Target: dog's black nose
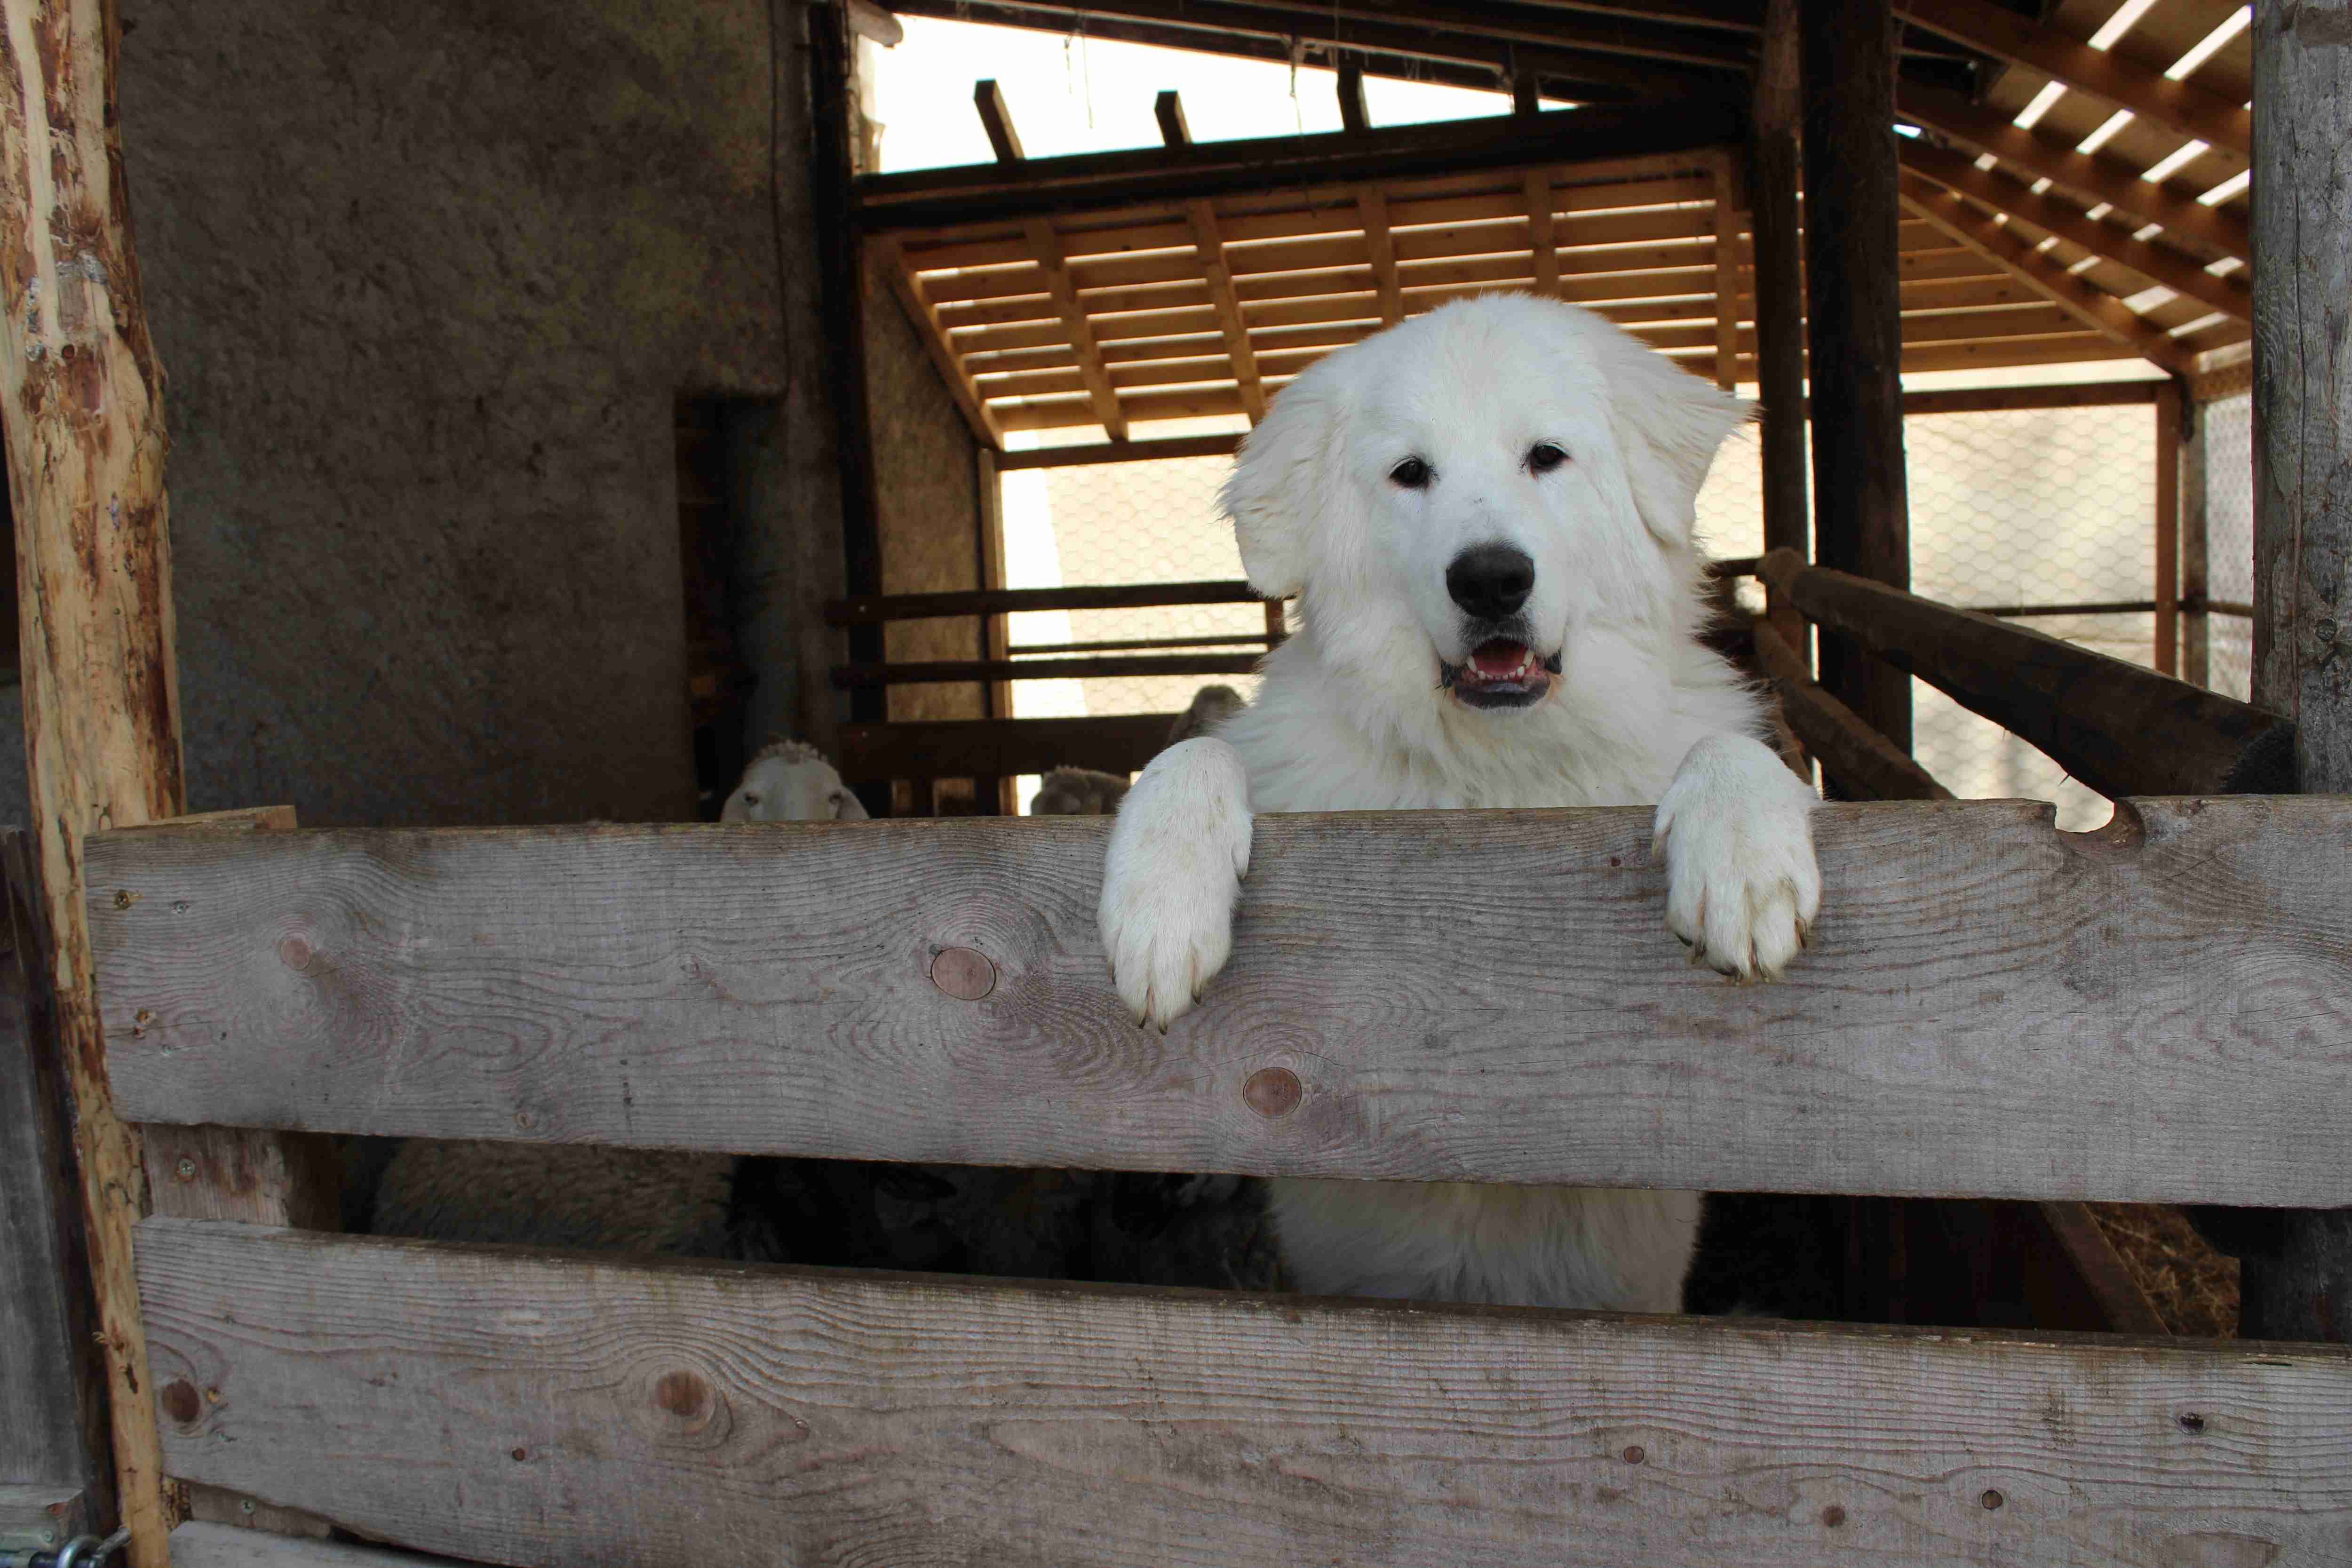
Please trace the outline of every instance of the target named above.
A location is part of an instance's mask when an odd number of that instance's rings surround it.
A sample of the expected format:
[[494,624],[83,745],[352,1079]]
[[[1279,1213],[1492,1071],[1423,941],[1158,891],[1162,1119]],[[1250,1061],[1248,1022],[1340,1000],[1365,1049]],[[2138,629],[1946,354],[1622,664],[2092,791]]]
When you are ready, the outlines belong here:
[[1518,549],[1498,544],[1475,546],[1456,557],[1446,572],[1446,585],[1451,598],[1466,613],[1486,620],[1501,620],[1517,612],[1528,596],[1535,582],[1535,567],[1531,558]]

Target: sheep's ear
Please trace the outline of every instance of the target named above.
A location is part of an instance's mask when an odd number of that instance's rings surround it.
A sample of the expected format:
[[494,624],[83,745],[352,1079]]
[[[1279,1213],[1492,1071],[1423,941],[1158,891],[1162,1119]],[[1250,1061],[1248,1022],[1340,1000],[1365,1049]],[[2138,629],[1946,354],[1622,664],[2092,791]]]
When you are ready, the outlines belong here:
[[1696,523],[1696,500],[1723,439],[1753,416],[1754,405],[1680,368],[1663,355],[1628,337],[1610,371],[1612,424],[1623,458],[1635,507],[1648,531],[1667,545],[1688,545]]
[[1235,469],[1221,493],[1222,507],[1234,524],[1244,569],[1252,587],[1268,598],[1293,596],[1304,589],[1307,566],[1308,533],[1321,503],[1327,453],[1332,439],[1335,412],[1322,378],[1309,373],[1282,390],[1272,401],[1265,417],[1243,442]]

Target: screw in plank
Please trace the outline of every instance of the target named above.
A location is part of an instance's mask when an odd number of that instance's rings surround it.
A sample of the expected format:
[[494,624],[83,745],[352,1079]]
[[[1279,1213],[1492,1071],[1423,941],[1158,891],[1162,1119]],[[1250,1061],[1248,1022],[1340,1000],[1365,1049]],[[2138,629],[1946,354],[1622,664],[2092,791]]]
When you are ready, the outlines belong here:
[[174,1169],[177,1179],[184,1182],[193,1181],[197,1173],[196,1163],[191,1157],[182,1156],[176,1163]]
[[240,1510],[249,1516],[256,1511],[256,1503],[250,1498],[240,1500]]
[[2000,1490],[1989,1489],[1982,1493],[1979,1500],[1981,1506],[1988,1510],[1995,1510],[2001,1508],[2005,1500]]

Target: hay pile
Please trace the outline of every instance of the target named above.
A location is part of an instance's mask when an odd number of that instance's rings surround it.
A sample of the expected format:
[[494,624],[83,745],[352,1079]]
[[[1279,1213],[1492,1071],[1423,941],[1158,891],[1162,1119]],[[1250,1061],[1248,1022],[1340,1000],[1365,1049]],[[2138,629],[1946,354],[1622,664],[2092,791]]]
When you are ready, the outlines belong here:
[[2213,1250],[2177,1206],[2094,1203],[2086,1205],[2170,1333],[2186,1337],[2237,1338],[2240,1309],[2240,1267],[2237,1260]]

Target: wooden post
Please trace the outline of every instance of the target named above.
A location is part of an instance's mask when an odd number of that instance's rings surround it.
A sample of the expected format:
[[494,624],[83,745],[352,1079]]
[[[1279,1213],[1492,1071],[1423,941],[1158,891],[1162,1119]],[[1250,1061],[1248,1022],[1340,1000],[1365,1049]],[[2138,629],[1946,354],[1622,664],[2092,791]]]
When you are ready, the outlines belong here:
[[[995,453],[982,448],[974,454],[981,585],[983,591],[1002,590],[1005,585],[1001,478]],[[975,777],[974,793],[983,810],[1004,816],[1018,814],[1016,779],[1010,775]],[[981,616],[982,658],[991,661],[1010,660],[1008,616],[999,612]],[[1013,716],[1012,682],[1001,680],[984,685],[985,718],[1009,721]]]
[[[1812,414],[1816,552],[1817,562],[1900,588],[1909,584],[1907,494],[1902,424],[1897,160],[1892,126],[1895,27],[1887,0],[1800,0],[1803,104],[1804,232]],[[1909,679],[1832,637],[1824,636],[1819,655],[1823,684],[1898,748],[1911,749]]]
[[2200,687],[2210,686],[2210,575],[2208,561],[2209,510],[2207,478],[2208,406],[2192,398],[2184,405],[2179,471],[2179,589],[2181,600],[2179,658],[2181,678]]
[[2180,437],[2184,400],[2179,382],[2167,383],[2159,391],[2153,407],[2155,436],[2154,596],[2156,602],[2153,648],[2155,668],[2166,675],[2179,674],[2179,597],[2180,469]]
[[[2257,364],[2252,395],[2254,495],[2253,700],[2294,718],[2298,786],[2306,794],[2352,794],[2352,0],[2256,0],[2252,27],[2255,98],[2252,177]],[[2352,1211],[2291,1213],[2281,1216],[2276,1250],[2244,1258],[2242,1331],[2250,1337],[2342,1342],[2352,1338]]]
[[1717,386],[1728,391],[1738,384],[1739,298],[1738,239],[1739,234],[1739,198],[1734,155],[1727,152],[1716,154],[1711,162],[1715,225],[1715,279],[1717,341],[1714,371]]
[[1335,84],[1343,130],[1349,132],[1362,132],[1370,127],[1370,121],[1364,90],[1364,76],[1360,66],[1343,65],[1339,68]]
[[165,1568],[173,1512],[166,1500],[131,1254],[131,1228],[144,1206],[144,1176],[136,1139],[112,1110],[92,982],[82,879],[82,835],[177,814],[183,799],[160,383],[129,234],[115,94],[121,25],[111,0],[5,0],[9,48],[0,125],[0,308],[6,353],[0,369],[0,423],[5,423],[17,547],[24,716],[30,791],[53,952],[59,1039],[75,1108],[75,1139],[100,1336],[105,1346],[120,1508],[135,1568]]
[[[1768,0],[1754,98],[1750,175],[1748,194],[1751,216],[1756,355],[1760,404],[1764,549],[1790,549],[1810,559],[1811,548],[1807,473],[1803,258],[1799,204],[1801,183],[1801,79],[1797,0]],[[1776,595],[1767,613],[1784,643],[1810,668],[1810,638],[1802,620]]]

